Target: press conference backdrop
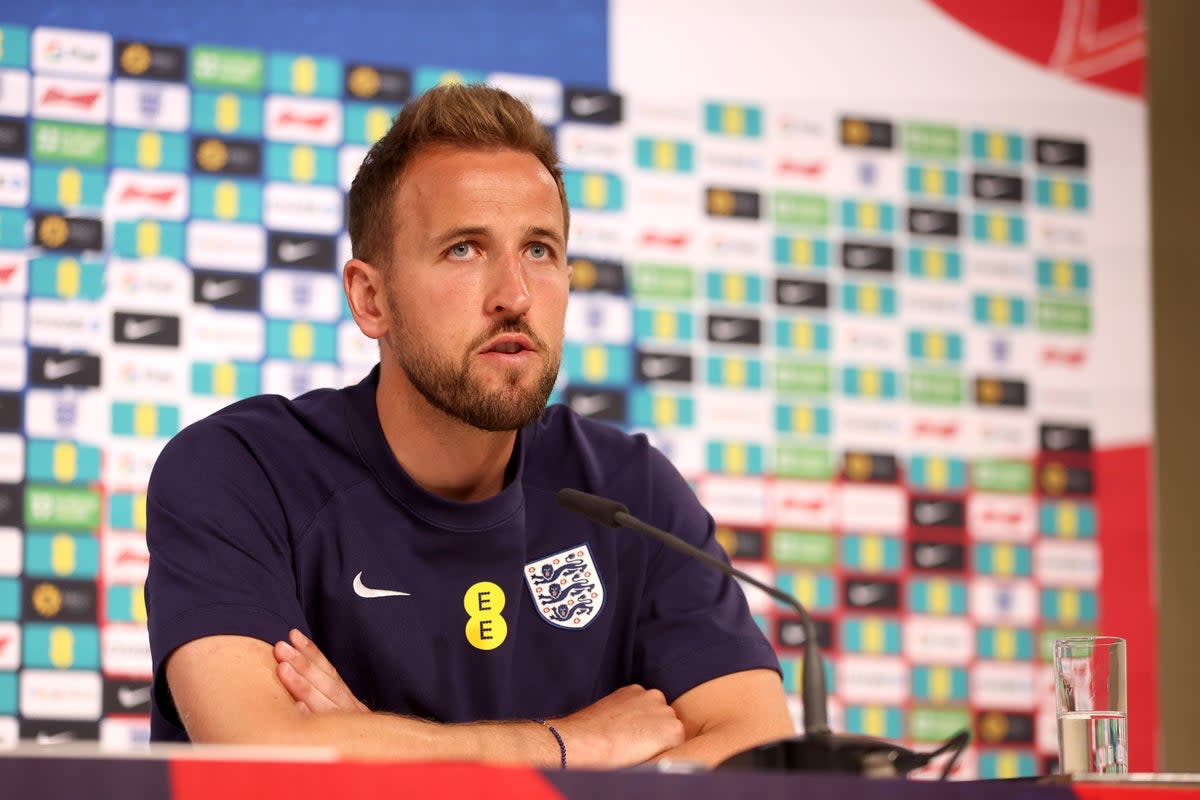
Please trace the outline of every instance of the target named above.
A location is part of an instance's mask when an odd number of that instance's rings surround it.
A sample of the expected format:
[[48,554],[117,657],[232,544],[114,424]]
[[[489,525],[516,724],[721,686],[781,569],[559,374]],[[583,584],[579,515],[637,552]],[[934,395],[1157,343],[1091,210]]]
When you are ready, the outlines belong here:
[[[309,12],[279,33],[270,11],[165,19],[147,7],[7,11],[0,33],[0,738],[145,740],[150,661],[145,626],[145,483],[158,450],[180,428],[238,398],[356,382],[377,360],[376,347],[355,329],[340,293],[339,268],[348,256],[343,197],[359,161],[405,101],[444,81],[492,82],[526,98],[559,139],[572,218],[573,296],[557,398],[585,415],[649,434],[690,480],[719,524],[718,538],[738,565],[796,595],[813,610],[827,657],[834,728],[929,745],[966,726],[976,737],[958,776],[1001,777],[1048,771],[1056,745],[1048,643],[1063,633],[1101,631],[1130,636],[1133,766],[1151,768],[1155,725],[1148,488],[1150,414],[1145,163],[1137,4],[1047,3],[1014,34],[970,4],[855,1],[838,12],[755,0],[734,20],[719,9],[689,19],[694,4],[549,4],[502,19],[478,3],[443,12],[400,10],[391,18]],[[780,653],[788,693],[798,694],[801,627],[790,613],[751,593],[751,608]],[[754,71],[758,49],[798,69]]]

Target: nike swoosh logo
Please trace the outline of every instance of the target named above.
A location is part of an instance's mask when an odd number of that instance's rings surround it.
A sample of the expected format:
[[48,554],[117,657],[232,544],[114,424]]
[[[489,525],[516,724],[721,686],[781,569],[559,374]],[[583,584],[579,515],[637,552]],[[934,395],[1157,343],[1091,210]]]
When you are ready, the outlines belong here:
[[857,606],[863,606],[870,605],[879,601],[883,598],[885,591],[882,586],[874,585],[854,585],[848,588],[848,600],[853,604]]
[[69,359],[64,361],[53,361],[47,360],[44,365],[44,375],[47,380],[57,380],[79,371],[82,369],[82,362],[76,359]]
[[1061,145],[1050,143],[1042,143],[1040,150],[1040,154],[1043,161],[1053,164],[1060,163],[1069,160],[1070,156],[1070,149]]
[[943,521],[948,518],[950,510],[940,504],[918,505],[914,512],[915,521],[922,525],[929,525]]
[[917,565],[921,567],[931,567],[938,566],[948,561],[950,556],[950,548],[945,545],[920,546],[914,554]]
[[779,292],[780,300],[789,304],[799,304],[804,302],[815,296],[815,290],[808,286],[797,284],[784,284],[779,287]]
[[38,745],[51,745],[67,743],[75,740],[75,734],[69,731],[65,731],[52,734],[41,731],[39,731],[36,736],[35,740]]
[[675,359],[666,357],[660,358],[647,358],[642,361],[642,371],[647,377],[652,379],[662,377],[671,374],[677,367]]
[[355,577],[353,583],[354,590],[357,595],[364,598],[376,598],[396,596],[409,596],[409,593],[405,592],[367,587],[362,580],[362,572],[360,571]]
[[743,334],[747,327],[745,323],[737,321],[723,320],[717,320],[712,323],[712,333],[714,338],[721,341],[727,341],[737,338]]
[[215,280],[205,282],[201,287],[201,297],[206,301],[212,302],[226,298],[235,294],[240,291],[241,285],[241,279],[231,279],[223,281]]
[[1049,430],[1046,435],[1046,442],[1050,449],[1057,450],[1064,450],[1070,447],[1073,442],[1073,435],[1069,432],[1058,430]]
[[850,249],[846,254],[846,266],[853,268],[865,268],[880,262],[881,258],[881,254],[875,251],[862,248]]
[[590,416],[605,410],[609,407],[610,403],[609,398],[603,395],[578,395],[571,399],[570,405],[573,410],[582,416]]
[[921,232],[921,233],[933,231],[939,229],[939,221],[937,216],[929,213],[918,212],[913,214],[912,221],[912,226],[915,232]]
[[977,185],[978,191],[981,196],[990,198],[1000,196],[1004,190],[1003,184],[998,180],[991,178],[980,178]]
[[135,340],[145,338],[154,334],[162,329],[163,325],[161,320],[153,319],[140,321],[134,320],[126,320],[123,329],[125,339]]
[[305,241],[297,242],[285,241],[279,244],[279,256],[281,261],[291,263],[308,257],[316,253],[319,247],[317,243],[312,241]]
[[607,108],[609,104],[608,98],[603,96],[590,97],[584,96],[576,96],[571,99],[570,105],[572,112],[581,116],[590,116],[601,112]]
[[132,708],[149,702],[151,695],[151,687],[147,686],[138,688],[124,687],[119,687],[117,691],[117,699],[120,705],[126,708]]

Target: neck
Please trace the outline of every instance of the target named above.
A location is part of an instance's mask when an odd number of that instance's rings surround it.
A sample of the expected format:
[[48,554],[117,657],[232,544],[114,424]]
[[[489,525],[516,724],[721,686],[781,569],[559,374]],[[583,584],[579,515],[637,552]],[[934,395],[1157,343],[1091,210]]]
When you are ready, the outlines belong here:
[[393,364],[382,363],[376,397],[376,406],[382,429],[389,446],[402,468],[417,484],[434,495],[457,501],[480,501],[491,497],[503,490],[505,473],[515,444],[517,431],[485,431],[471,426],[433,406],[413,387],[399,367]]

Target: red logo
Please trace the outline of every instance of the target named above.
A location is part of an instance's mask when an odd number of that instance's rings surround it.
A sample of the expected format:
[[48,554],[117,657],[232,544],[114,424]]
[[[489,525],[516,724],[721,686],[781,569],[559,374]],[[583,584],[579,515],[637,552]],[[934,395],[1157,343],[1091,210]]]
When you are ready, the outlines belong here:
[[1065,366],[1074,367],[1082,366],[1086,359],[1087,355],[1085,349],[1081,348],[1070,349],[1062,348],[1048,347],[1043,350],[1042,358],[1043,362],[1048,365],[1061,364]]
[[954,422],[939,423],[926,420],[921,420],[916,423],[914,427],[914,434],[918,436],[925,436],[946,439],[953,437],[958,431],[958,424]]
[[785,509],[794,510],[799,510],[809,512],[817,512],[822,510],[826,504],[824,498],[816,498],[808,500],[793,498],[784,498],[782,504]]
[[687,246],[689,240],[689,236],[686,232],[682,232],[673,234],[665,234],[653,231],[646,231],[641,235],[640,244],[643,246],[661,246],[673,249],[681,249]]
[[9,642],[13,640],[14,637],[10,636],[0,636],[0,653],[2,653]]
[[0,265],[0,284],[6,284],[11,281],[18,268],[18,264],[12,264],[10,265]]
[[796,161],[788,159],[783,159],[778,166],[778,173],[785,175],[791,174],[813,179],[819,178],[824,173],[826,166],[824,160],[802,161]]
[[1021,523],[1024,515],[1017,511],[1009,512],[1004,512],[993,509],[989,509],[982,514],[982,521],[988,523],[996,523],[1010,525],[1017,525]]
[[310,116],[306,116],[290,111],[284,111],[278,118],[278,124],[282,126],[287,125],[293,125],[305,127],[316,130],[325,126],[331,118],[331,114],[315,114]]
[[128,549],[120,551],[116,558],[116,564],[120,565],[137,564],[143,564],[148,563],[149,558],[147,554]]
[[146,190],[134,185],[128,185],[120,195],[119,202],[149,201],[162,205],[168,204],[177,194],[177,190],[172,188],[157,190]]
[[71,94],[56,88],[49,88],[44,95],[41,102],[45,105],[56,103],[73,106],[84,109],[90,109],[98,100],[101,94],[100,90]]

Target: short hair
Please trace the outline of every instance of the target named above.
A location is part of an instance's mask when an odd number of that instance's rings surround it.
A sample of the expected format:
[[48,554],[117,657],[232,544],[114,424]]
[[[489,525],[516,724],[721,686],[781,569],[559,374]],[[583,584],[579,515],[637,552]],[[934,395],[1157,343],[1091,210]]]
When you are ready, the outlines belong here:
[[528,105],[502,90],[490,86],[457,84],[436,87],[403,107],[387,133],[371,147],[359,168],[348,195],[348,228],[353,257],[373,263],[389,250],[395,214],[393,204],[397,189],[407,167],[424,147],[445,144],[466,149],[510,149],[534,155],[555,180],[563,210],[564,238],[569,230],[569,212],[562,173],[552,135],[537,121]]

